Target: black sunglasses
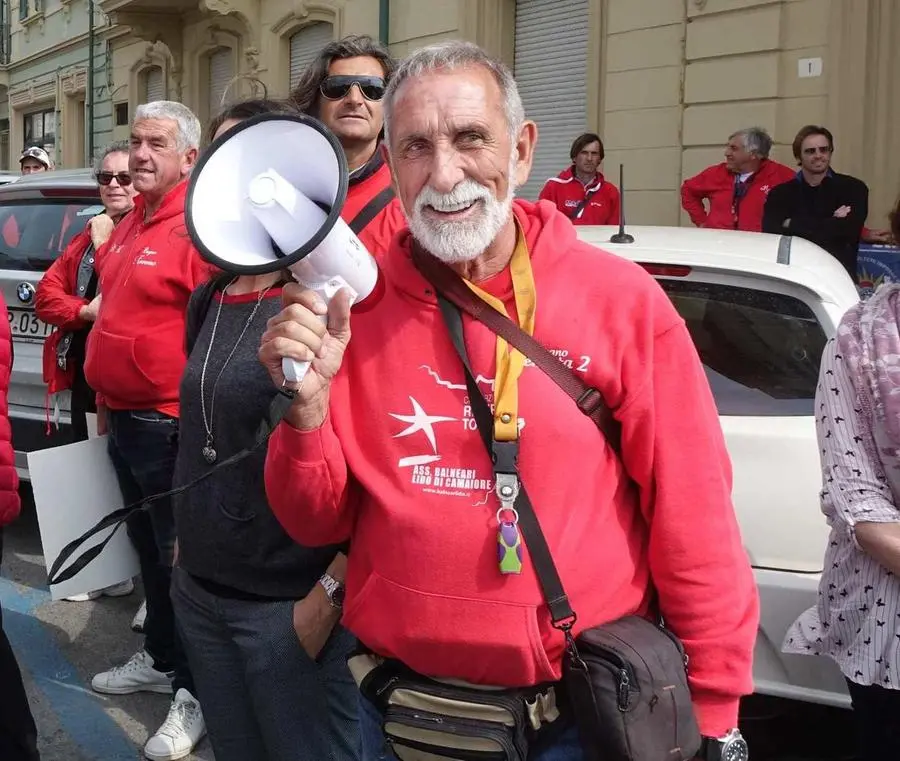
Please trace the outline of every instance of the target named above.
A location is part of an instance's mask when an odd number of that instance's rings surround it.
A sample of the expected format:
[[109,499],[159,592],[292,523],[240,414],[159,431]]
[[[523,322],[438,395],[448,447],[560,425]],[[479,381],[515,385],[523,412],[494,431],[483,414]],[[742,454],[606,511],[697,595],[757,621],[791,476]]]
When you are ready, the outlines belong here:
[[98,183],[103,186],[107,186],[111,184],[114,177],[117,181],[118,185],[122,187],[129,187],[132,183],[132,179],[129,173],[125,172],[116,173],[105,171],[97,172],[96,178]]
[[320,86],[320,92],[327,100],[338,100],[347,96],[353,85],[357,85],[365,98],[370,101],[380,101],[385,94],[386,86],[383,77],[370,76],[336,75],[327,77]]

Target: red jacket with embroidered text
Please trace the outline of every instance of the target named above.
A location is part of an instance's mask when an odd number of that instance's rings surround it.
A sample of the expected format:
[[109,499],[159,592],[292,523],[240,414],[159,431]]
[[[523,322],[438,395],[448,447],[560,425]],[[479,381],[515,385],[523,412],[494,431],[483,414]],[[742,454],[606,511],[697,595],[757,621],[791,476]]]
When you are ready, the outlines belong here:
[[184,207],[187,184],[184,180],[168,193],[157,211],[145,222],[145,199],[140,195],[136,196],[134,210],[119,223],[100,252],[99,267],[99,288],[102,298],[98,317],[88,337],[85,365],[85,376],[90,386],[97,391],[99,400],[111,409],[130,410],[153,409],[172,416],[178,416],[179,383],[186,361],[184,341],[187,302],[194,289],[209,278],[214,270],[193,247],[184,222]]
[[[561,173],[558,177],[549,179],[540,193],[540,199],[550,201],[576,225],[618,225],[620,221],[620,193],[616,186],[606,181],[602,173],[597,173],[594,181],[587,186],[576,178],[571,167]],[[589,193],[589,200],[574,219],[573,215]]]
[[[761,233],[764,206],[770,189],[794,179],[796,170],[769,159],[762,162],[758,171],[749,179],[745,195],[735,204],[736,175],[723,163],[709,167],[697,175],[684,181],[681,191],[682,205],[696,227],[720,229],[735,229]],[[737,209],[737,220],[735,220],[735,205]]]
[[[713,398],[687,328],[658,284],[640,266],[580,242],[571,223],[549,203],[516,201],[513,208],[528,245],[537,293],[535,337],[602,393],[621,423],[624,461],[619,461],[594,424],[536,366],[526,366],[518,383],[518,413],[522,423],[519,466],[578,618],[576,632],[648,608],[651,576],[669,627],[684,641],[691,663],[690,684],[703,734],[719,737],[737,723],[739,697],[752,691],[751,667],[758,620],[757,591],[731,503],[731,468]],[[368,647],[428,675],[498,686],[532,685],[559,678],[565,638],[552,627],[530,559],[520,575],[499,574],[492,467],[472,416],[463,373],[431,288],[410,262],[408,231],[397,235],[382,264],[385,286],[381,299],[352,314],[353,337],[331,388],[329,415],[321,428],[303,433],[282,422],[269,442],[265,479],[270,505],[290,535],[302,544],[319,545],[351,540],[343,621]],[[480,323],[464,318],[465,339],[479,386],[492,402],[496,337]],[[509,314],[516,314],[509,267],[478,285],[505,302]]]

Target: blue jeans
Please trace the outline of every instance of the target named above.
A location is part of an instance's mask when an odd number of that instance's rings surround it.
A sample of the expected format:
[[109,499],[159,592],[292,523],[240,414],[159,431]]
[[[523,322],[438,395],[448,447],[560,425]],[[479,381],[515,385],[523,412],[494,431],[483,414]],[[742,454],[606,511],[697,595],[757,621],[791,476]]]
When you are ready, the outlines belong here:
[[[362,744],[362,761],[397,761],[394,755],[387,746],[382,731],[381,716],[375,707],[359,693],[359,709],[360,733]],[[533,743],[527,761],[584,761],[585,758],[581,747],[576,729],[572,727],[563,732],[555,741],[549,744]]]
[[355,684],[345,661],[357,642],[348,631],[338,625],[315,662],[299,644],[293,625],[293,601],[253,601],[226,598],[210,593],[182,568],[175,567],[172,580],[172,596],[179,627],[196,684],[216,761],[359,761],[360,756]]
[[[146,651],[152,656],[158,670],[174,672],[173,691],[184,688],[195,694],[194,686],[176,628],[170,594],[171,575],[175,541],[175,529],[172,500],[166,498],[154,502],[144,509],[134,512],[127,520],[127,531],[138,555],[147,606],[147,617],[144,627]],[[172,489],[177,443],[178,420],[154,410],[116,411],[108,413],[109,438],[108,449],[126,506]]]

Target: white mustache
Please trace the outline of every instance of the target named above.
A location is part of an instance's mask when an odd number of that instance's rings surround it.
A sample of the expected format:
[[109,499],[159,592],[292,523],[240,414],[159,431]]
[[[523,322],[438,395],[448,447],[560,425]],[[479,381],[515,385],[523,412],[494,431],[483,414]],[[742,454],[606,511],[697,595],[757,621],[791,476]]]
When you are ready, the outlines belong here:
[[471,179],[465,179],[454,187],[450,193],[439,193],[430,186],[426,186],[417,197],[415,204],[416,211],[421,211],[425,206],[429,206],[440,212],[451,212],[460,210],[469,206],[479,200],[490,200],[490,190]]

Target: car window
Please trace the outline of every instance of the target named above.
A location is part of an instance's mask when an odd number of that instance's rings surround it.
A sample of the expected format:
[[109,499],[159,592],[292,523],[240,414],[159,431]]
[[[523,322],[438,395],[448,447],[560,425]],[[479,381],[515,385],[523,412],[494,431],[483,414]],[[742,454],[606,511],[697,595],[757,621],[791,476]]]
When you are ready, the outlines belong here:
[[661,279],[660,283],[685,321],[702,360],[720,415],[769,416],[791,416],[812,415],[821,355],[828,337],[810,307],[800,299],[787,295],[721,284]]
[[0,205],[0,269],[14,269],[30,271],[45,271],[63,251],[74,236],[83,230],[89,218],[103,209],[95,200],[81,200],[42,198],[34,200],[7,202]]

